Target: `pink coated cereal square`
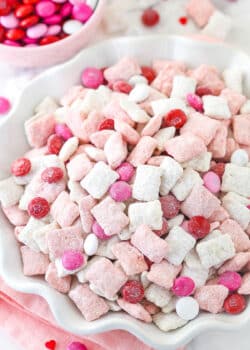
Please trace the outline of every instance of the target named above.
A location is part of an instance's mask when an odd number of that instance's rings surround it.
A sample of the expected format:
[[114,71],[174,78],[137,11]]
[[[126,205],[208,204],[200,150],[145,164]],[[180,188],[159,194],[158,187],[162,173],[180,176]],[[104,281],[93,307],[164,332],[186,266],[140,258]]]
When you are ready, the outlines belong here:
[[185,162],[190,160],[198,156],[203,153],[205,153],[207,149],[206,148],[204,141],[199,137],[191,133],[187,132],[187,133],[175,137],[166,141],[165,146],[167,153],[171,155],[176,161],[181,162]]
[[81,142],[82,142],[85,140],[86,134],[85,130],[82,130],[83,123],[87,116],[88,115],[83,114],[80,114],[79,112],[72,110],[68,113],[67,118],[65,121],[67,125],[70,129],[74,135],[74,136],[78,137]]
[[59,258],[63,255],[64,251],[71,249],[76,250],[83,250],[83,240],[82,229],[75,225],[75,226],[65,228],[61,229],[57,229],[50,232],[47,236],[47,240],[50,257],[54,259]]
[[120,307],[129,314],[135,318],[145,322],[147,323],[151,323],[152,321],[151,315],[150,314],[142,305],[138,303],[136,304],[132,304],[128,302],[123,299],[119,298],[117,302]]
[[146,270],[149,268],[148,267],[144,259],[144,256],[137,249],[127,242],[121,242],[113,245],[112,250],[113,253],[118,260],[126,274],[129,275],[133,275],[141,273]]
[[220,158],[224,157],[226,153],[227,143],[228,127],[226,126],[222,123],[220,123],[220,125],[216,132],[214,139],[211,142],[208,146],[208,151],[213,153],[213,158]]
[[178,66],[174,65],[167,65],[162,69],[161,69],[151,85],[154,88],[158,90],[164,94],[168,96],[170,96],[172,89],[173,84],[173,80],[176,75],[184,75],[186,74],[182,71],[184,70]]
[[85,89],[80,85],[75,85],[70,88],[65,95],[64,94],[60,100],[61,105],[64,106],[69,106],[78,98],[84,98],[85,95],[87,91],[87,89]]
[[83,230],[86,233],[90,233],[93,225],[94,221],[93,215],[91,214],[91,210],[97,203],[97,201],[91,196],[89,195],[85,197],[79,202],[79,207],[81,222]]
[[149,159],[152,155],[154,151],[157,146],[157,141],[153,138],[149,136],[143,136],[139,141],[130,154],[128,158],[128,162],[129,162],[134,166],[136,167],[141,164],[145,164]]
[[142,224],[137,228],[135,232],[132,236],[131,239],[131,243],[140,251],[152,261],[156,263],[160,263],[166,255],[167,253],[168,247],[166,241],[157,236],[147,225]]
[[205,286],[198,288],[195,294],[195,298],[199,304],[199,305],[201,309],[209,312],[215,314],[221,312],[225,300],[228,295],[228,289],[225,287],[221,285],[205,285]]
[[153,116],[147,124],[146,124],[141,133],[141,136],[153,136],[160,130],[162,123],[162,116],[158,115],[159,116]]
[[124,228],[129,224],[129,219],[124,213],[125,206],[121,203],[115,202],[112,198],[108,196],[98,204],[91,210],[92,215],[94,216],[96,220],[103,229],[107,235],[112,235],[119,234],[122,230]]
[[109,299],[114,297],[120,289],[126,282],[128,278],[122,269],[114,265],[111,261],[106,258],[100,258],[90,266],[86,273],[86,279],[97,288],[102,295]]
[[52,217],[56,220],[61,227],[68,227],[72,225],[74,221],[78,218],[80,214],[79,211],[78,206],[72,201],[70,199],[69,193],[63,190],[52,205],[51,208],[51,213]]
[[239,93],[228,88],[222,90],[220,96],[224,97],[227,101],[232,115],[237,115],[240,110],[242,106],[243,106],[247,99],[245,96]]
[[153,264],[150,269],[149,273],[147,275],[148,280],[158,285],[167,289],[169,289],[173,286],[174,280],[180,272],[182,269],[182,265],[175,266],[165,260],[161,261],[163,262]]
[[250,115],[238,115],[233,118],[233,132],[235,140],[239,143],[245,145],[250,146]]
[[25,131],[27,138],[28,141],[30,145],[31,146],[35,148],[39,148],[46,145],[48,137],[54,133],[56,122],[54,116],[50,114],[38,114],[33,117],[25,122]]
[[209,19],[214,12],[215,11],[215,7],[214,6],[210,0],[201,0],[203,1],[197,0],[189,0],[187,5],[186,8],[188,16],[190,16],[199,27],[203,27],[208,23]]
[[220,274],[221,274],[227,271],[233,271],[237,272],[243,269],[244,266],[246,266],[250,259],[250,253],[248,252],[241,252],[239,253],[238,253],[231,259],[225,262],[220,268],[218,272]]
[[50,263],[46,272],[45,279],[49,284],[52,287],[58,291],[62,293],[68,293],[70,289],[71,283],[71,277],[70,275],[63,277],[58,277],[57,270],[54,262],[52,263]]
[[97,295],[93,292],[92,292],[87,284],[82,284],[84,285],[78,285],[72,289],[69,293],[69,297],[71,298],[83,315],[86,320],[90,322],[96,320],[109,311],[109,307],[105,300]]
[[100,149],[104,149],[104,147],[107,141],[112,134],[114,134],[114,131],[112,130],[102,130],[91,134],[90,137],[90,142],[96,147]]
[[104,75],[105,79],[109,82],[113,82],[119,80],[129,80],[132,76],[137,75],[141,73],[141,69],[138,63],[134,58],[129,57],[125,57],[121,59],[116,63],[116,64],[106,69],[105,68]]
[[69,161],[66,166],[67,168],[69,178],[73,181],[79,181],[92,169],[93,165],[93,164],[90,160],[86,155],[87,154],[82,153],[75,156]]
[[187,121],[181,129],[181,134],[188,132],[193,134],[199,137],[204,141],[205,145],[208,145],[212,140],[215,136],[216,132],[220,126],[220,124],[218,121],[196,112],[197,113],[192,113],[189,117]]
[[155,101],[156,100],[161,99],[165,97],[166,96],[157,90],[151,87],[149,91],[149,94],[148,98],[139,104],[142,109],[147,113],[150,115],[153,115],[153,111],[152,109],[151,102]]
[[174,69],[178,69],[182,72],[185,73],[185,72],[187,68],[184,62],[180,61],[174,61],[163,59],[154,59],[152,63],[152,67],[158,75],[161,70],[166,70],[176,68]]
[[45,274],[49,265],[49,260],[48,256],[42,253],[33,251],[33,250],[26,246],[22,246],[20,249],[22,257],[23,265],[23,272],[25,276],[45,275],[43,274]]
[[238,289],[238,293],[241,294],[246,295],[250,295],[250,273],[248,272],[249,273],[245,273],[242,278],[242,282],[240,288]]
[[190,218],[199,215],[208,218],[220,207],[220,203],[219,199],[215,196],[208,190],[202,185],[199,184],[194,186],[191,192],[182,204],[181,209],[184,215],[188,216]]
[[225,85],[216,67],[204,64],[202,64],[195,69],[190,72],[190,76],[196,79],[199,88],[204,88],[209,89],[211,94],[214,95],[219,95],[222,90],[224,89]]
[[229,215],[227,211],[221,206],[216,210],[215,210],[211,216],[209,217],[209,221],[212,222],[216,222],[214,221],[221,222],[222,222],[228,219],[229,217]]
[[236,252],[240,252],[245,251],[250,249],[250,241],[248,236],[237,222],[233,220],[229,219],[227,219],[221,224],[220,229],[221,233],[229,234],[234,244],[236,251]]
[[102,112],[104,117],[108,119],[120,120],[128,124],[132,127],[134,126],[134,123],[125,110],[122,109],[120,105],[120,101],[118,97],[120,97],[121,94],[120,94],[115,98],[114,98],[103,108]]
[[98,131],[98,128],[100,124],[104,119],[103,115],[100,113],[95,111],[91,111],[93,112],[90,112],[87,118],[82,122],[81,127],[81,141],[86,143],[90,141],[90,135],[95,132]]
[[127,146],[126,142],[124,141],[122,135],[118,132],[116,132],[110,136],[106,143],[104,147],[104,152],[107,159],[108,163],[111,167],[111,168],[116,169],[126,158],[128,153]]
[[15,226],[24,226],[28,223],[29,217],[27,211],[21,210],[18,206],[14,205],[14,206],[4,208],[3,206],[2,209],[4,213],[10,222]]
[[115,119],[114,122],[114,127],[116,131],[120,133],[123,137],[125,141],[132,145],[136,145],[138,142],[140,138],[140,136],[138,132],[127,123],[124,122],[124,121],[117,119]]

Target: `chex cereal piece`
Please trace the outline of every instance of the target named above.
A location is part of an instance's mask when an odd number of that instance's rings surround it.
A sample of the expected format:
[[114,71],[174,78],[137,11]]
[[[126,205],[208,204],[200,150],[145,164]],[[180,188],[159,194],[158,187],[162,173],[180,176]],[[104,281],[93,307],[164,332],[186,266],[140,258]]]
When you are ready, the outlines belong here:
[[169,127],[161,129],[154,135],[154,138],[157,142],[157,150],[160,150],[158,151],[163,152],[165,148],[165,142],[170,139],[174,137],[175,135],[176,130],[175,127]]
[[80,215],[78,207],[75,203],[71,201],[68,192],[64,191],[59,194],[59,195],[52,205],[51,208],[51,213],[52,217],[56,220],[61,227],[67,227],[72,225],[73,223],[79,216]]
[[204,28],[203,27],[202,34],[209,36],[216,37],[220,39],[224,40],[230,31],[232,26],[232,21],[230,17],[220,11],[217,10],[213,12],[207,24]]
[[174,312],[167,314],[163,313],[159,313],[153,316],[153,321],[157,326],[159,329],[165,332],[179,328],[183,326],[187,323],[187,321],[181,318]]
[[151,85],[154,88],[158,90],[162,93],[168,96],[170,95],[172,89],[172,85],[174,77],[177,75],[184,75],[184,67],[176,64],[174,63],[166,64],[159,72],[156,77],[153,81]]
[[206,151],[206,147],[203,140],[199,137],[196,136],[191,133],[185,133],[185,134],[178,136],[166,141],[165,146],[167,153],[171,155],[178,162],[185,162],[190,160],[198,156]]
[[10,222],[15,226],[22,226],[26,225],[29,219],[29,216],[27,212],[23,210],[19,209],[20,208],[16,205],[15,205],[8,207],[4,208],[4,206],[2,209],[4,213]]
[[128,153],[127,146],[126,142],[123,139],[121,134],[117,132],[113,134],[112,134],[109,138],[105,144],[104,148],[104,152],[106,156],[109,166],[114,169],[118,167],[126,158]]
[[159,116],[162,117],[172,110],[175,109],[179,109],[183,111],[185,114],[187,111],[187,107],[185,102],[183,99],[176,97],[170,97],[172,98],[167,98],[156,100],[152,102],[151,103],[152,109],[155,116]]
[[203,0],[202,2],[198,0],[189,0],[187,5],[186,8],[188,16],[190,16],[195,22],[199,27],[203,27],[208,23],[209,19],[214,12],[215,11],[215,7],[214,6],[210,0]]
[[238,94],[242,94],[243,86],[243,73],[240,66],[236,66],[238,67],[231,67],[224,70],[222,74],[226,85],[227,87],[228,88],[238,93]]
[[81,186],[94,198],[99,199],[107,192],[110,186],[113,183],[119,178],[119,175],[114,171],[108,165],[103,162],[99,162],[94,165],[94,166],[81,182]]
[[239,287],[238,292],[239,294],[248,295],[250,294],[250,273],[248,272],[249,273],[245,273],[242,278],[242,282],[240,288]]
[[237,92],[232,89],[226,88],[227,89],[223,89],[220,95],[221,96],[227,100],[230,110],[232,115],[237,115],[240,110],[242,106],[243,106],[247,99],[245,96]]
[[158,167],[154,166],[146,165],[139,165],[136,170],[135,180],[134,180],[132,196],[136,199],[142,201],[148,201],[157,200],[159,196],[159,191],[161,183],[161,181],[162,169]]
[[192,77],[197,80],[198,84],[198,88],[202,88],[209,89],[211,94],[215,95],[219,95],[221,91],[225,86],[224,82],[223,81],[220,76],[219,72],[216,67],[210,65],[202,64],[192,71],[191,72],[191,77]]
[[170,292],[166,289],[155,284],[151,284],[145,291],[145,298],[153,303],[159,307],[161,307],[161,308],[167,305],[170,301],[172,296]]
[[234,244],[236,252],[240,252],[242,251],[249,250],[250,248],[250,241],[248,236],[243,230],[239,224],[235,221],[230,219],[224,221],[220,227],[221,233],[225,233],[230,235]]
[[201,172],[205,172],[209,170],[210,168],[210,164],[212,156],[212,153],[210,152],[206,152],[202,153],[198,156],[192,159],[187,162],[182,163],[182,166],[185,168],[189,167],[197,171]]
[[250,259],[250,253],[248,252],[241,252],[239,253],[238,253],[231,259],[225,262],[226,263],[222,265],[218,271],[219,274],[221,274],[227,271],[233,271],[237,272],[242,270],[248,263]]
[[135,318],[143,321],[147,323],[151,323],[152,321],[152,319],[149,313],[142,305],[138,303],[136,304],[132,304],[120,298],[120,299],[117,300],[118,305],[129,314]]
[[129,80],[132,76],[137,75],[141,73],[140,65],[139,67],[137,60],[133,58],[129,57],[125,57],[121,59],[116,63],[116,64],[104,70],[104,76],[107,81],[112,82],[119,80]]
[[127,159],[132,165],[136,167],[141,164],[145,164],[147,161],[152,155],[157,145],[157,143],[155,139],[151,137],[147,136],[143,136],[138,143],[134,148],[130,154]]
[[184,219],[184,215],[180,214],[171,219],[167,221],[168,227],[170,229],[171,229],[176,226],[181,226],[182,222],[183,224]]
[[230,119],[231,117],[231,112],[227,101],[224,97],[208,95],[203,97],[203,102],[204,112],[207,116],[218,119]]
[[12,176],[8,178],[0,181],[0,201],[3,207],[9,207],[17,204],[19,201],[24,191],[24,190],[22,186],[16,184]]
[[119,98],[114,98],[103,108],[102,112],[104,117],[106,118],[110,118],[115,120],[117,119],[123,121],[133,127],[135,123],[131,118],[127,112],[120,106],[120,95]]
[[145,126],[141,132],[141,136],[152,136],[160,130],[162,123],[162,117],[160,116],[153,116],[150,120]]
[[221,312],[222,310],[223,305],[224,301],[228,295],[228,289],[225,287],[221,285],[208,285],[206,286],[201,287],[196,291],[195,296],[195,298],[198,302],[201,309],[209,312],[215,314]]
[[163,260],[163,261],[159,263],[155,263],[151,266],[150,270],[147,275],[148,280],[158,285],[167,289],[168,289],[172,288],[174,280],[180,272],[182,268],[181,264],[180,266],[175,266],[165,260]]
[[233,195],[232,196],[232,192],[230,192],[222,198],[223,207],[226,209],[229,214],[231,218],[238,222],[241,227],[242,227],[244,231],[248,226],[250,222],[250,214],[249,210],[246,205],[242,203]]
[[182,204],[181,209],[184,215],[190,217],[199,215],[207,218],[211,216],[213,212],[219,208],[220,204],[220,202],[217,197],[216,197],[202,185],[198,184],[193,187],[193,188],[191,192]]
[[86,274],[86,277],[89,282],[97,287],[98,290],[108,299],[113,298],[114,296],[127,281],[127,277],[123,270],[116,266],[109,260],[105,258],[101,258],[90,266]]
[[71,276],[59,277],[58,278],[57,271],[57,270],[55,266],[55,263],[50,263],[46,272],[45,279],[49,284],[51,286],[55,289],[62,293],[68,293],[70,289],[71,283]]
[[196,242],[195,238],[194,238],[188,233],[180,227],[175,227],[170,230],[170,231],[166,239],[167,244],[168,248],[167,253],[165,256],[168,261],[172,264],[177,266],[181,264],[183,261],[186,255],[194,246]]
[[154,304],[147,300],[143,300],[141,303],[146,310],[147,311],[148,311],[150,315],[154,315],[158,313],[159,311],[160,313],[160,308],[158,307]]
[[30,276],[41,275],[45,274],[49,265],[49,259],[47,255],[41,254],[43,253],[33,251],[33,250],[26,246],[22,246],[20,249],[22,257],[23,265],[23,272],[25,276]]
[[187,94],[196,92],[195,91],[196,86],[196,82],[195,79],[181,75],[176,75],[173,80],[173,85],[171,93],[171,97],[183,98],[184,99],[186,98]]
[[225,156],[226,154],[227,143],[228,129],[226,125],[223,125],[222,122],[220,126],[217,130],[214,138],[208,146],[208,149],[211,153],[212,151],[213,158],[221,158]]
[[[190,115],[188,120],[187,121],[181,129],[181,134],[188,132],[192,133],[197,136],[204,140],[205,145],[208,145],[212,140],[215,136],[216,132],[221,124],[216,120],[212,119],[201,114],[202,113],[195,112]],[[203,126],[206,125],[206,127]]]
[[91,145],[87,144],[81,146],[78,148],[82,147],[82,149],[92,161],[98,162],[101,161],[106,162],[107,160],[104,151],[105,150],[99,149]]
[[111,260],[113,260],[116,258],[113,252],[113,246],[117,244],[120,241],[118,235],[115,235],[110,238],[106,240],[100,240],[96,254],[98,256],[105,257]]
[[84,97],[86,89],[84,89],[82,85],[72,85],[74,86],[70,87],[66,94],[62,96],[60,100],[60,104],[63,106],[70,106],[75,99],[80,96]]
[[191,168],[187,167],[184,171],[182,176],[171,190],[172,192],[179,201],[184,201],[191,191],[195,184],[203,184],[203,181],[198,172],[197,172]]
[[250,146],[250,136],[249,138],[250,132],[250,116],[248,115],[238,115],[233,118],[233,131],[235,140],[239,143],[242,144],[249,146]]
[[83,231],[76,226],[73,226],[65,228],[61,229],[58,229],[51,231],[47,238],[49,253],[51,259],[59,258],[63,255],[64,251],[70,249],[82,251],[83,249],[83,239],[81,231]]
[[42,220],[35,219],[34,217],[30,217],[30,218],[27,224],[18,235],[18,240],[23,243],[30,248],[35,251],[39,252],[39,247],[33,237],[33,232],[37,230],[46,226],[46,223]]
[[130,222],[130,227],[131,231],[133,231],[142,224],[148,225],[151,229],[160,230],[162,227],[162,215],[163,215],[160,202],[159,200],[155,200],[155,201],[146,202],[142,203],[133,203],[129,205],[128,210],[128,214]]
[[96,147],[100,149],[104,149],[105,144],[110,136],[115,132],[112,130],[102,130],[91,134],[90,137],[90,142]]
[[90,135],[93,133],[98,131],[98,128],[100,124],[103,120],[104,119],[103,115],[95,110],[92,110],[88,115],[86,119],[82,121],[81,125],[80,126],[81,138],[81,142],[82,142],[86,143],[90,141]]
[[246,167],[242,167],[234,164],[226,164],[225,169],[225,171],[222,180],[221,190],[225,192],[235,192],[245,197],[250,197],[250,180],[249,182],[250,174],[250,168]]
[[160,59],[153,59],[152,63],[152,67],[156,72],[158,75],[161,70],[173,68],[175,67],[180,69],[184,74],[187,68],[185,63],[181,61],[172,60]]
[[114,127],[116,131],[120,133],[123,137],[125,141],[132,145],[136,145],[138,142],[140,138],[140,136],[137,131],[133,128],[127,123],[121,120],[117,119],[115,119],[114,122]]
[[51,96],[47,96],[35,107],[34,112],[37,113],[42,113],[47,114],[51,113],[51,114],[59,107],[57,103],[54,98],[50,97]]
[[222,207],[224,206],[220,206],[217,210],[213,212],[213,214],[209,217],[209,221],[212,222],[216,221],[223,222],[228,219],[229,219],[229,215],[227,211]]
[[250,114],[250,99],[247,99],[247,100],[241,108],[240,113],[240,114],[244,115],[245,114]]
[[93,165],[93,164],[87,156],[83,153],[77,155],[72,158],[66,166],[67,167],[68,175],[71,181],[80,181],[83,177],[87,175],[88,172],[92,169]]
[[120,96],[120,106],[122,110],[124,110],[131,119],[133,121],[137,123],[145,123],[149,121],[150,119],[149,115],[138,105],[134,102],[129,100],[126,96],[122,96],[121,98]]
[[34,116],[26,121],[24,125],[27,139],[31,147],[38,148],[43,146],[46,145],[46,144],[48,137],[54,133],[54,131],[56,123],[54,116],[51,114],[47,114],[39,113]]
[[209,269],[208,269],[204,267],[200,264],[200,267],[191,267],[184,263],[183,268],[181,274],[181,276],[189,277],[190,278],[194,281],[195,285],[197,288],[204,285],[206,282],[208,278],[209,274]]
[[64,143],[59,153],[59,159],[65,162],[72,156],[77,149],[79,143],[79,139],[76,137],[71,137]]
[[147,270],[149,268],[148,267],[144,259],[144,257],[139,251],[139,250],[132,246],[127,242],[121,242],[113,245],[111,249],[113,253],[118,260],[126,274],[129,275],[134,275],[140,273]]
[[87,261],[87,264],[82,268],[84,269],[82,269],[76,273],[77,281],[78,279],[79,283],[84,283],[88,282],[87,277],[86,279],[86,274],[88,270],[91,266],[93,264],[97,261],[101,259],[100,257],[96,256]]
[[222,263],[227,260],[231,258],[235,255],[235,250],[233,242],[229,234],[225,234],[217,237],[204,242],[200,241],[197,245],[196,249],[200,259],[203,266],[208,268]]
[[50,233],[52,231],[56,229],[59,229],[59,225],[55,222],[52,222],[52,223],[44,225],[40,227],[35,228],[31,228],[31,232],[33,240],[39,249],[39,250],[45,254],[48,254],[49,252],[48,248],[47,237]]
[[82,227],[83,227],[83,231],[86,233],[90,233],[92,228],[93,222],[94,224],[94,219],[91,213],[91,209],[97,204],[97,201],[91,196],[89,195],[85,197],[79,202],[79,209]]
[[147,225],[143,224],[137,228],[135,232],[132,236],[131,239],[131,243],[140,251],[152,261],[158,263],[166,256],[168,250],[168,246],[166,242],[155,234]]
[[72,299],[83,315],[86,320],[88,321],[92,321],[97,319],[101,316],[105,314],[109,311],[109,307],[108,305],[104,300],[104,299],[98,296],[93,292],[92,292],[87,284],[83,284],[85,285],[78,285],[72,289],[69,293],[69,297]]
[[75,181],[73,181],[69,180],[67,186],[70,192],[69,191],[71,201],[72,201],[79,204],[82,199],[89,194],[82,188],[82,187],[79,182]]
[[166,156],[162,162],[161,163],[160,168],[162,171],[161,181],[160,190],[160,194],[163,195],[167,195],[171,189],[175,186],[176,182],[180,179],[183,173],[183,170],[180,164],[173,159],[173,158]]
[[98,204],[91,210],[91,213],[107,235],[113,235],[118,234],[128,225],[129,221],[128,217],[123,212],[125,208],[124,204],[117,202],[115,202],[112,198],[108,196]]

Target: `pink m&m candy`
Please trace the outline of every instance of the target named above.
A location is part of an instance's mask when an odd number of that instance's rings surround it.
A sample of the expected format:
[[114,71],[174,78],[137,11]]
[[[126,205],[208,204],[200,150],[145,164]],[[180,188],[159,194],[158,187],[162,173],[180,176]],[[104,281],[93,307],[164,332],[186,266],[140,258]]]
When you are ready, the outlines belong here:
[[90,88],[96,89],[97,88],[102,84],[103,84],[104,80],[103,72],[99,69],[90,67],[83,70],[81,78],[83,86]]
[[49,27],[46,35],[50,36],[51,35],[53,36],[59,34],[61,31],[61,26],[56,24],[57,25],[52,25]]
[[223,285],[229,289],[229,291],[235,291],[239,289],[241,285],[242,281],[241,275],[236,272],[232,271],[227,271],[225,272],[219,276],[218,283],[222,285]]
[[93,225],[92,226],[92,230],[95,235],[100,239],[103,240],[107,240],[111,238],[111,236],[106,235],[104,230],[103,229],[98,223],[98,222],[95,221]]
[[201,98],[200,96],[199,98],[199,96],[195,94],[189,93],[186,98],[189,105],[195,109],[195,110],[199,112],[203,112],[203,102]]
[[3,43],[6,45],[11,46],[15,46],[17,47],[22,46],[17,42],[12,40],[6,39]]
[[61,8],[60,13],[63,17],[67,17],[71,15],[73,7],[72,4],[71,4],[68,2],[64,4]]
[[57,135],[62,137],[65,141],[72,137],[73,135],[71,131],[66,124],[56,124],[55,128],[55,132]]
[[119,179],[123,181],[127,181],[127,182],[131,180],[134,175],[135,171],[133,166],[129,163],[127,162],[125,162],[121,164],[116,170],[120,177]]
[[219,176],[214,172],[210,171],[203,176],[204,185],[210,192],[214,193],[218,193],[220,191],[221,183]]
[[65,251],[62,257],[62,264],[65,269],[70,270],[75,270],[79,268],[83,265],[84,261],[84,257],[82,253],[82,252],[74,250],[67,250],[69,251]]
[[182,276],[175,279],[172,289],[172,292],[177,296],[178,296],[182,297],[191,295],[195,288],[195,284],[193,280],[191,278]]
[[66,350],[88,350],[86,346],[82,343],[78,342],[73,342],[68,345]]
[[0,97],[0,114],[6,114],[9,110],[11,106],[9,100],[4,97]]
[[77,20],[82,21],[80,22],[85,22],[90,18],[93,13],[93,9],[85,3],[80,3],[82,4],[78,4],[74,5],[72,13],[73,17]]
[[0,22],[4,28],[10,29],[18,27],[19,23],[19,21],[16,16],[12,13],[6,16],[1,16],[0,18]]
[[48,28],[46,24],[42,23],[40,23],[28,28],[26,33],[29,38],[34,39],[40,38],[44,36],[47,32]]
[[122,181],[118,181],[111,185],[109,192],[112,199],[113,198],[115,201],[120,202],[125,201],[131,198],[132,193],[132,189],[130,185],[126,182]]
[[53,2],[44,0],[45,1],[42,1],[38,2],[36,6],[36,10],[37,14],[41,17],[48,17],[54,14],[56,10],[56,6]]
[[51,25],[60,24],[62,21],[62,16],[59,14],[55,14],[51,16],[45,18],[44,21],[45,23]]

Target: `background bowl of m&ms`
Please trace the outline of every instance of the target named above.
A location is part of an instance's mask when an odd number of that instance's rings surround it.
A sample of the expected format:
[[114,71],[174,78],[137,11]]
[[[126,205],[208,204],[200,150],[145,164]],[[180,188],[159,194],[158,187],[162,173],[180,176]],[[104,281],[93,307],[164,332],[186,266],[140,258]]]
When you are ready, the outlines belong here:
[[66,60],[71,57],[87,44],[94,34],[101,20],[104,10],[105,0],[0,0],[0,61],[23,67],[40,67],[52,65]]

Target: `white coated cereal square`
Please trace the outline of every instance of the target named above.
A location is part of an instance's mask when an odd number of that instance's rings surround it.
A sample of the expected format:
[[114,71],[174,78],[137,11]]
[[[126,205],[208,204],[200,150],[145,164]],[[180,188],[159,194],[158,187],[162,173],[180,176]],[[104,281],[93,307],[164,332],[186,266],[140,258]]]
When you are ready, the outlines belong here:
[[156,100],[151,102],[151,106],[154,114],[156,116],[163,116],[167,114],[170,111],[174,109],[180,109],[185,113],[187,113],[187,109],[188,110],[185,102],[183,99],[176,97],[170,97],[172,98],[167,98]]
[[130,222],[130,230],[134,232],[138,226],[139,227],[142,224],[148,225],[151,229],[156,230],[160,230],[162,227],[162,218],[163,212],[162,214],[161,204],[159,200],[155,200],[153,201],[138,203],[133,203],[129,205],[128,210],[128,214]]
[[186,168],[183,173],[183,176],[177,181],[176,185],[172,188],[172,192],[179,201],[184,201],[191,191],[194,185],[197,184],[203,184],[203,181],[200,176],[198,172],[197,172],[191,168]]
[[196,88],[196,85],[197,83],[195,79],[181,75],[178,75],[174,77],[173,81],[173,85],[171,93],[171,97],[174,97],[186,99],[186,96],[190,93],[194,93]]
[[202,34],[209,36],[218,38],[224,40],[227,36],[232,26],[232,22],[231,18],[220,11],[216,10],[211,16],[206,26],[202,29]]
[[165,149],[165,145],[166,141],[174,137],[175,135],[176,130],[175,127],[168,127],[166,128],[160,129],[154,136],[153,138],[157,141],[157,149],[161,152],[163,152]]
[[182,214],[180,214],[171,219],[167,220],[169,230],[170,229],[171,229],[176,226],[180,226],[184,220],[184,215]]
[[40,250],[39,246],[33,237],[33,233],[37,230],[44,228],[46,225],[46,224],[43,220],[39,220],[32,217],[31,216],[26,226],[23,228],[18,236],[18,240],[23,243],[31,249],[35,251],[39,252]]
[[20,199],[23,194],[24,190],[22,186],[16,184],[13,177],[10,177],[1,181],[0,182],[0,201],[3,207],[7,207],[12,206],[18,203]]
[[250,222],[250,211],[245,204],[240,201],[230,192],[228,194],[223,197],[222,202],[224,209],[226,209],[229,214],[231,218],[238,222],[241,227],[245,230],[246,230]]
[[133,198],[134,198],[140,201],[148,201],[157,200],[159,196],[159,189],[160,189],[162,169],[159,167],[148,165],[139,165],[136,170],[135,180],[133,186],[133,190],[132,194]]
[[243,74],[241,67],[237,66],[239,67],[234,67],[228,68],[223,71],[222,75],[224,79],[225,83],[227,87],[228,88],[241,94],[242,94]]
[[124,96],[125,97],[120,98],[120,106],[129,116],[134,122],[141,123],[145,123],[149,121],[150,119],[149,115],[141,108],[134,102],[129,100],[128,98]]
[[96,253],[97,256],[105,257],[114,261],[115,257],[112,251],[112,246],[120,241],[117,235],[116,235],[107,240],[100,240],[99,242],[98,249]]
[[65,142],[60,150],[59,155],[59,159],[65,162],[74,154],[77,149],[79,143],[79,139],[76,137],[71,137]]
[[118,173],[112,170],[106,163],[102,162],[97,162],[94,166],[81,182],[81,186],[94,198],[99,199],[107,192],[109,188],[119,177]]
[[212,117],[218,119],[229,119],[231,118],[231,114],[227,100],[225,98],[218,96],[207,95],[202,97],[203,100],[204,114],[210,117]]
[[196,157],[189,161],[181,164],[185,168],[189,167],[197,171],[202,172],[208,171],[210,168],[210,164],[212,157],[212,153],[210,152],[205,152]]
[[37,246],[38,246],[39,250],[45,254],[49,254],[48,244],[47,240],[47,236],[52,230],[59,229],[59,227],[57,223],[55,222],[50,223],[52,224],[44,225],[43,226],[36,228],[38,229],[31,230],[32,237]]
[[243,167],[233,164],[227,164],[225,168],[225,171],[223,176],[221,190],[225,192],[235,192],[245,197],[250,197],[250,168],[248,167]]
[[47,96],[36,106],[34,112],[37,113],[42,113],[47,114],[52,113],[59,107],[57,103],[52,97],[48,96]]
[[162,170],[161,184],[160,189],[160,194],[163,195],[167,195],[171,189],[175,186],[176,182],[180,179],[183,173],[183,169],[181,165],[176,161],[173,158],[166,156],[162,162],[160,166]]
[[188,321],[184,320],[178,316],[175,312],[174,312],[167,314],[163,313],[159,313],[153,316],[153,321],[159,329],[160,329],[165,332],[179,328],[185,325],[187,322]]
[[183,261],[189,251],[195,246],[196,240],[188,233],[180,227],[173,227],[170,231],[166,239],[166,241],[168,245],[168,252],[166,256],[167,260],[174,265],[180,265]]
[[159,307],[163,307],[167,305],[171,299],[171,293],[167,290],[166,289],[155,284],[151,284],[145,291],[145,298],[153,303]]
[[218,265],[231,258],[235,255],[235,250],[234,245],[231,238],[227,233],[222,235],[204,242],[202,240],[197,244],[196,249],[200,259],[203,266],[207,268]]

